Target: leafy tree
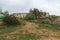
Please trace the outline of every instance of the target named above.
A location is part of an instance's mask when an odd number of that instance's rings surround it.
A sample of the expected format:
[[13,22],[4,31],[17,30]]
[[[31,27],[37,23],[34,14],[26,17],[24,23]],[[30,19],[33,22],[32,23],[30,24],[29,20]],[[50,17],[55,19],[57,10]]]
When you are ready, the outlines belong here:
[[35,15],[33,14],[33,10],[31,8],[29,12],[26,16],[25,19],[28,20],[34,20],[35,19]]
[[6,11],[2,14],[5,16],[9,16],[9,12],[7,11]]
[[37,10],[39,9],[33,8],[35,9],[30,9],[29,14],[28,13],[25,19],[34,20],[36,20],[38,22],[42,13],[42,11]]
[[40,11],[38,9],[34,8],[33,10],[33,14],[34,14],[36,19],[38,19],[40,15]]
[[4,24],[7,25],[17,25],[21,23],[16,19],[16,17],[9,15],[9,13],[7,11],[3,14],[5,15],[3,19]]
[[33,13],[33,11],[34,10],[30,9],[29,13]]

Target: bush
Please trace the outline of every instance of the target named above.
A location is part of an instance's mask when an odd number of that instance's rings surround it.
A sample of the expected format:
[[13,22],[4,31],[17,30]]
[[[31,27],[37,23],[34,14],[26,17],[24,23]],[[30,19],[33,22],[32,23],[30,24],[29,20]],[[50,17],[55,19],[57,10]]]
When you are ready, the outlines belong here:
[[30,13],[26,15],[25,19],[28,20],[34,20],[35,19],[34,14]]
[[7,25],[17,25],[21,23],[13,16],[5,16],[3,19],[4,24]]
[[17,18],[17,21],[18,19],[21,25],[25,25],[26,23],[26,21],[22,18]]

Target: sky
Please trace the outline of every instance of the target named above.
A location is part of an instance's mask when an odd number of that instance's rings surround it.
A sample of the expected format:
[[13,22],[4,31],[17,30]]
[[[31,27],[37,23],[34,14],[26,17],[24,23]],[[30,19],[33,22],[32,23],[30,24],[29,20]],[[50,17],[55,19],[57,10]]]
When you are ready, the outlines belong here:
[[36,8],[40,10],[45,11],[50,13],[50,15],[59,15],[60,17],[60,0],[0,0],[0,7],[3,11],[7,11],[5,10],[9,11],[10,15],[11,13],[15,13],[19,12],[17,13],[24,12],[29,12],[30,9]]

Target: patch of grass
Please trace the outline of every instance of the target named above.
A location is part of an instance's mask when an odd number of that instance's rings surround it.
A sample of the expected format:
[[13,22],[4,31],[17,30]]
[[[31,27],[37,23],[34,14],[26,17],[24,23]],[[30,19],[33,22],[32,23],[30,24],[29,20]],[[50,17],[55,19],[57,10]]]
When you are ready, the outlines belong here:
[[26,20],[25,20],[21,18],[16,18],[19,20],[20,24],[21,25],[25,25],[26,24]]
[[0,34],[10,33],[11,32],[15,31],[17,27],[20,27],[24,25],[19,25],[13,26],[1,25],[0,28]]
[[38,38],[38,36],[34,34],[16,34],[16,36],[18,36],[20,40],[37,40]]
[[4,27],[6,28],[1,28],[0,30],[0,34],[10,33],[11,32],[15,31],[16,28],[14,27],[8,27],[10,28]]
[[45,28],[55,30],[60,30],[60,28],[57,26],[49,24],[43,24],[41,23],[37,25],[40,26],[36,29]]
[[7,40],[4,38],[0,38],[0,40]]
[[16,27],[12,26],[9,27],[5,26],[1,26],[0,30],[0,34],[4,34],[12,32],[13,32],[17,29],[15,28],[20,27],[22,26],[16,26]]

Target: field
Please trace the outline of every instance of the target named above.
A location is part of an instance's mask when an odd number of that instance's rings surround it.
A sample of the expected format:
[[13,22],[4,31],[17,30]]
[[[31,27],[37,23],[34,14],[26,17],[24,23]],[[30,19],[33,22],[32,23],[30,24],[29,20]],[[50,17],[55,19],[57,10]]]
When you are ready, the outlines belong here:
[[1,27],[0,30],[0,40],[60,40],[60,31],[59,27],[53,25],[47,24],[38,24],[30,22],[27,22],[26,25],[22,25],[22,26],[19,25],[15,27],[11,26],[11,27],[0,26]]

